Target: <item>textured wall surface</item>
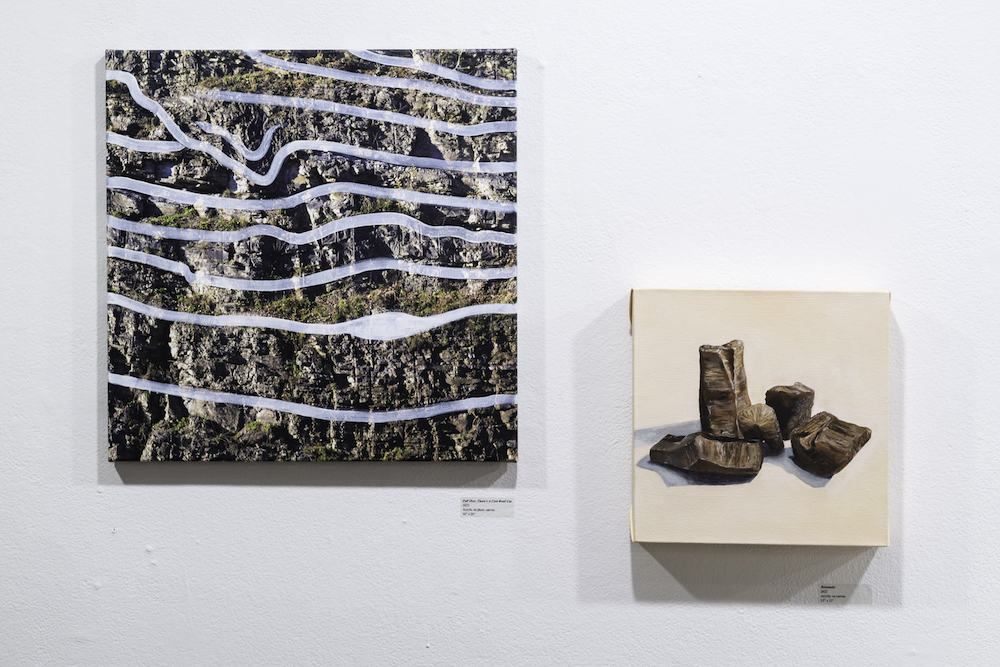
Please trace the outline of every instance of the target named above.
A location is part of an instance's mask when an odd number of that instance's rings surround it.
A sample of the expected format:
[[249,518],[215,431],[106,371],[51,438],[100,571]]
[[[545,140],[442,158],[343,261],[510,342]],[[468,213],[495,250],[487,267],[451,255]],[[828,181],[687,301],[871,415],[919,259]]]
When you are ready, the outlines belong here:
[[[0,665],[544,664],[991,665],[1000,649],[1000,544],[995,525],[1000,503],[995,427],[1000,335],[997,304],[1000,197],[1000,46],[996,3],[846,2],[819,4],[669,2],[498,3],[178,2],[147,4],[113,1],[13,3],[0,26],[0,176],[5,196],[0,262]],[[110,464],[106,462],[103,52],[107,48],[232,48],[516,47],[519,51],[519,330],[520,462],[516,464]],[[633,287],[892,290],[890,547],[884,549],[630,545],[628,537],[631,429],[628,291]],[[514,518],[461,519],[459,499],[469,495],[515,499]],[[822,583],[862,584],[867,599],[842,606],[819,606],[816,591]]]

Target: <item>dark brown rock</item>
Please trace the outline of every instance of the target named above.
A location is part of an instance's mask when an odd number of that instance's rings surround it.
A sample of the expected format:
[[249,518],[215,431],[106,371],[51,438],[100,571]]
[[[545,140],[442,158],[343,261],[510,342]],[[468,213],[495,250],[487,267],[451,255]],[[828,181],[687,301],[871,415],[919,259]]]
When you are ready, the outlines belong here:
[[781,437],[786,440],[791,437],[791,433],[810,419],[813,407],[815,392],[810,388],[797,381],[793,386],[774,386],[766,392],[766,404],[774,409],[781,431]]
[[742,341],[734,340],[722,346],[703,345],[699,348],[700,364],[700,379],[699,398],[701,425],[704,432],[714,435],[736,438],[741,436],[738,424],[739,411],[751,405],[743,362],[744,347]]
[[784,450],[784,444],[781,434],[778,420],[773,409],[766,404],[754,404],[740,411],[738,415],[738,424],[742,437],[746,439],[763,441],[763,452],[765,456],[775,456],[781,454]]
[[828,412],[821,412],[793,432],[791,436],[793,459],[798,466],[821,477],[831,477],[847,466],[857,453],[868,441],[872,434],[870,429],[843,421]]
[[759,472],[763,460],[762,445],[761,441],[735,439],[715,436],[700,432],[684,436],[667,435],[650,449],[650,461],[697,473],[703,473],[724,477],[752,477]]

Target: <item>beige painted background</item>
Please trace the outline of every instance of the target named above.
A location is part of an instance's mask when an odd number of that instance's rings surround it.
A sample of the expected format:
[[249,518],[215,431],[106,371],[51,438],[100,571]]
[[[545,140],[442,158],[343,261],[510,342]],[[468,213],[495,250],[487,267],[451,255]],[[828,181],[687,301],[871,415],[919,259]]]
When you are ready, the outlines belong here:
[[[872,438],[845,469],[820,487],[811,486],[791,462],[780,463],[766,457],[760,473],[749,483],[723,486],[697,485],[668,486],[659,473],[637,466],[648,453],[649,445],[633,442],[633,540],[644,542],[696,542],[886,546],[888,542],[888,434],[889,294],[885,292],[794,292],[635,290],[632,296],[633,365],[633,429],[651,429],[698,419],[699,346],[739,339],[745,343],[744,360],[751,402],[763,403],[766,390],[775,385],[802,382],[816,391],[814,413],[827,410],[843,420],[872,428]],[[785,458],[791,454],[790,442],[786,441]]]

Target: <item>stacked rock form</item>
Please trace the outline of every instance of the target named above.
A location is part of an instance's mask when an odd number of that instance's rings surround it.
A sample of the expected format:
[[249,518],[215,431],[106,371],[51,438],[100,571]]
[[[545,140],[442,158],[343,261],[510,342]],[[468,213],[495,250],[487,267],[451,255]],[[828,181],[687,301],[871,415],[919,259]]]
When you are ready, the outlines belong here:
[[650,460],[698,475],[705,481],[724,482],[751,479],[760,471],[764,456],[776,456],[784,453],[784,440],[791,440],[794,462],[808,472],[829,478],[843,469],[871,437],[870,429],[846,422],[825,411],[812,417],[815,391],[800,382],[787,386],[775,386],[767,391],[765,403],[751,404],[743,361],[744,347],[742,341],[734,340],[720,346],[704,345],[699,348],[700,370],[699,400],[701,431],[685,436],[667,435],[650,449]]

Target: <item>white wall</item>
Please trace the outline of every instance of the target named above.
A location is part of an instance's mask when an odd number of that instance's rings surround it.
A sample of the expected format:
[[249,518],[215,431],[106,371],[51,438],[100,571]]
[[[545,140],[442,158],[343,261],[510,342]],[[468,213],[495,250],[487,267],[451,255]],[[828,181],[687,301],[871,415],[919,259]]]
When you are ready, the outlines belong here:
[[[859,665],[993,665],[1000,647],[997,396],[1000,391],[998,294],[1000,231],[1000,8],[993,2],[714,3],[706,0],[612,2],[242,2],[8,2],[0,26],[0,178],[4,193],[0,271],[0,665],[620,664]],[[246,46],[305,48],[516,46],[520,51],[520,463],[513,465],[110,465],[105,459],[103,164],[103,49]],[[891,547],[886,549],[633,545],[629,544],[630,352],[626,297],[633,286],[825,289],[887,288],[893,291]],[[466,494],[516,499],[514,519],[461,520],[458,502]],[[815,601],[819,583],[861,583],[871,592],[871,602],[821,608]]]

